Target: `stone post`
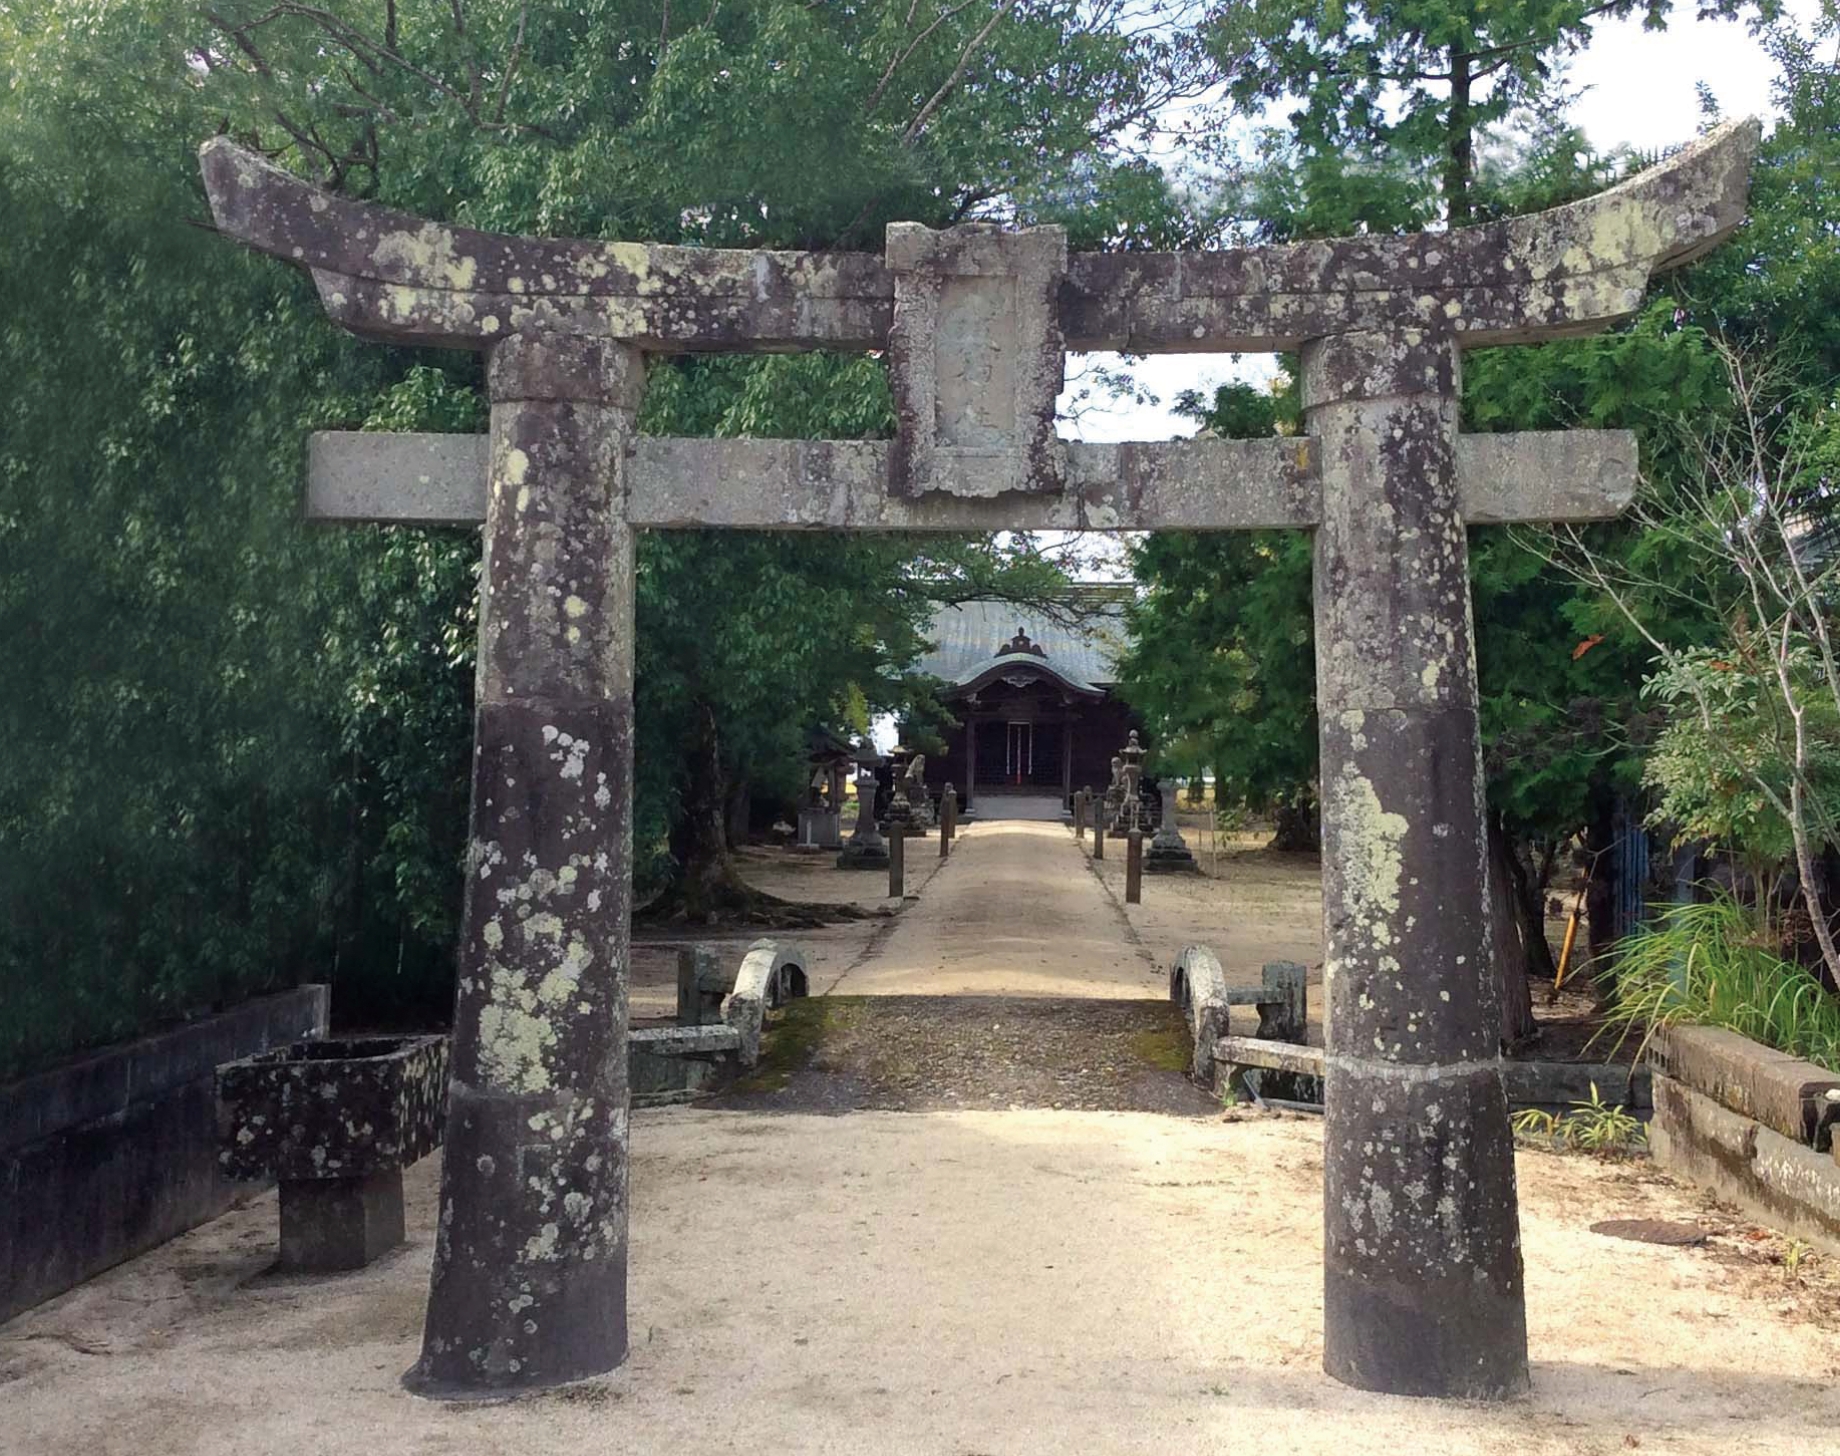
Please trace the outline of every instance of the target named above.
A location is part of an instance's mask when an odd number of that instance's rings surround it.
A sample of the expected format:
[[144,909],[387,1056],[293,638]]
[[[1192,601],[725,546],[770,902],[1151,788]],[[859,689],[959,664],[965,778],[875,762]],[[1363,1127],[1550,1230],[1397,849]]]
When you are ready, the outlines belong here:
[[1457,506],[1458,354],[1448,336],[1409,328],[1388,334],[1350,333],[1314,341],[1302,351],[1305,422],[1321,448],[1322,519],[1314,545],[1315,632],[1322,782],[1327,1060],[1325,1139],[1325,1369],[1337,1379],[1364,1389],[1425,1396],[1500,1398],[1527,1388],[1526,1335],[1512,1143],[1499,1065],[1466,533]]
[[1126,833],[1126,857],[1125,900],[1126,904],[1140,904],[1142,897],[1143,849],[1143,834],[1141,828],[1133,827]]
[[897,825],[892,827],[887,839],[889,875],[888,897],[898,899],[904,897],[904,875],[905,843],[908,837],[904,831],[904,826]]
[[948,857],[955,836],[957,803],[956,791],[949,781],[943,787],[940,806],[939,858],[944,859]]
[[1082,790],[1075,793],[1073,797],[1073,817],[1076,842],[1083,842],[1085,831],[1086,801],[1087,797],[1086,792]]
[[1105,815],[1102,811],[1095,815],[1093,827],[1093,847],[1092,856],[1094,860],[1103,861],[1106,832]]
[[481,591],[471,818],[439,1220],[422,1354],[404,1382],[419,1394],[469,1395],[549,1385],[602,1373],[625,1360],[628,1188],[627,987],[630,886],[634,541],[624,517],[626,456],[644,383],[640,353],[607,340],[516,335],[490,353],[491,443]]

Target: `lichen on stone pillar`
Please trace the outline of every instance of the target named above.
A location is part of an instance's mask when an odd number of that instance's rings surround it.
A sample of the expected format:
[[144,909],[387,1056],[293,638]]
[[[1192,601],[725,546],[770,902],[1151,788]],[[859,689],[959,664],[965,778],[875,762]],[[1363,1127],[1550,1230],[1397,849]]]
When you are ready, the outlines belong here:
[[1359,1388],[1406,1394],[1500,1399],[1527,1388],[1526,1333],[1512,1143],[1499,1065],[1466,533],[1457,501],[1458,354],[1452,338],[1429,329],[1328,337],[1304,349],[1302,382],[1307,425],[1322,451],[1323,518],[1315,540],[1315,614],[1322,797],[1328,1064],[1325,1127],[1325,1369]]
[[487,372],[492,400],[490,482],[482,573],[471,821],[439,1221],[422,1357],[404,1379],[413,1391],[441,1395],[483,1394],[559,1383],[611,1370],[627,1355],[626,1309],[628,1100],[626,1050],[632,746],[633,535],[624,518],[624,467],[644,378],[639,354],[612,341],[515,336],[494,347]]

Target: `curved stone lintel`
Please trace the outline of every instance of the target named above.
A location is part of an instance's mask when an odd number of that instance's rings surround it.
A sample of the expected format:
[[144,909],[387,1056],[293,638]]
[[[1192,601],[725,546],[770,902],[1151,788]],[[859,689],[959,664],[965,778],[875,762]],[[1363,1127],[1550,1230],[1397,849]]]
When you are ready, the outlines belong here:
[[[1466,348],[1592,331],[1634,311],[1652,274],[1689,262],[1724,239],[1739,223],[1761,128],[1747,120],[1727,124],[1630,181],[1567,207],[1452,232],[1321,241],[1184,254],[1092,253],[1070,257],[1059,295],[1060,326],[1068,348],[1164,352],[1272,351],[1350,329],[1448,328]],[[650,352],[792,348],[878,349],[886,346],[894,315],[895,279],[879,254],[700,249],[627,242],[516,237],[457,227],[324,192],[223,137],[201,147],[201,168],[218,227],[239,241],[312,271],[329,313],[339,324],[369,337],[479,349],[512,332],[549,329],[622,338]]]

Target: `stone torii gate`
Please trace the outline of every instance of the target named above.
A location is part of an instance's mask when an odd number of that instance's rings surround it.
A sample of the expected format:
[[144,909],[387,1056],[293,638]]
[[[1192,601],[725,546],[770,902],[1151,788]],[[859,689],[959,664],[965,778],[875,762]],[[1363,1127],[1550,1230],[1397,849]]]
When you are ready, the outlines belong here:
[[[1181,254],[1068,254],[1060,229],[889,227],[885,255],[730,251],[488,235],[325,194],[221,138],[200,152],[211,204],[223,233],[309,270],[332,320],[371,339],[485,351],[492,411],[489,437],[324,434],[313,437],[307,511],[318,519],[484,523],[471,832],[438,1233],[422,1354],[406,1381],[425,1393],[478,1395],[604,1373],[625,1358],[628,1130],[626,1067],[635,530],[695,526],[769,530],[1314,529],[1328,1009],[1325,1212],[1325,1369],[1350,1385],[1401,1393],[1502,1398],[1527,1386],[1526,1333],[1512,1147],[1499,1061],[1465,525],[1613,517],[1635,488],[1635,443],[1621,431],[1465,436],[1458,429],[1460,351],[1588,333],[1634,312],[1652,275],[1714,247],[1740,220],[1758,128],[1731,124],[1625,185],[1567,208],[1459,231]],[[648,353],[887,348],[901,427],[895,442],[640,439],[634,430]],[[1301,352],[1306,437],[1079,446],[1053,435],[1064,350]]]

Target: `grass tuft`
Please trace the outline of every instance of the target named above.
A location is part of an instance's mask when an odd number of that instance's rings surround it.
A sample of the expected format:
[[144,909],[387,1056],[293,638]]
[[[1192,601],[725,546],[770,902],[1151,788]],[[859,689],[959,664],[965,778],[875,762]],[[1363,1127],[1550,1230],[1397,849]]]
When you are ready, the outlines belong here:
[[1618,944],[1613,972],[1616,1001],[1606,1017],[1606,1031],[1616,1033],[1619,1044],[1631,1034],[1640,1034],[1644,1044],[1657,1028],[1678,1023],[1722,1026],[1768,1046],[1840,1071],[1840,1002],[1810,971],[1777,955],[1772,937],[1759,927],[1751,910],[1726,893],[1708,902],[1665,906],[1653,919]]

